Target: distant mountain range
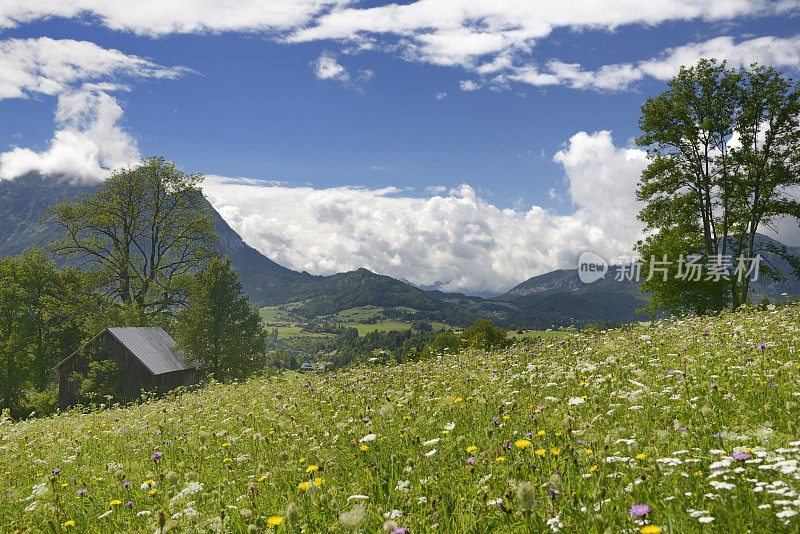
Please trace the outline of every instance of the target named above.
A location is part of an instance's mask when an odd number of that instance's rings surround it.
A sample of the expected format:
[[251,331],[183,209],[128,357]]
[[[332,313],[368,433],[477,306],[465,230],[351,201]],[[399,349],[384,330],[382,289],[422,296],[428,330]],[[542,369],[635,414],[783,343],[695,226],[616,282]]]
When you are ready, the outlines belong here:
[[[605,278],[588,285],[581,283],[576,269],[554,271],[526,280],[504,294],[490,298],[443,292],[436,288],[422,289],[409,283],[363,269],[327,276],[318,276],[292,270],[277,264],[247,244],[210,205],[220,237],[220,251],[230,257],[253,304],[259,306],[295,303],[294,312],[311,319],[356,307],[369,305],[398,310],[407,319],[420,319],[443,322],[455,326],[466,326],[481,318],[489,318],[501,325],[540,329],[600,322],[627,322],[647,318],[635,311],[645,304],[635,281],[620,282],[613,280],[618,268],[612,266]],[[0,257],[19,254],[28,246],[45,245],[58,237],[56,229],[40,222],[43,211],[52,204],[92,191],[98,186],[74,183],[64,178],[52,178],[30,173],[11,181],[0,181]],[[774,299],[784,292],[800,296],[800,283],[793,278],[788,285],[758,283],[754,289],[755,298],[766,295]],[[790,272],[787,265],[779,265],[783,272]]]

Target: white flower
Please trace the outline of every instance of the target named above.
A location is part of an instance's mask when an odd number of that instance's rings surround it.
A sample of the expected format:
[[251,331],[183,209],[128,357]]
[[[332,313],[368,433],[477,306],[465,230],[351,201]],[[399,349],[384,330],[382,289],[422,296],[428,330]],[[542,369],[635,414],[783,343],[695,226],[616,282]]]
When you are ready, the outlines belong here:
[[389,512],[384,513],[384,518],[391,519],[396,519],[402,516],[403,514],[404,513],[400,510],[394,509]]
[[112,511],[113,510],[109,510],[98,516],[98,519],[102,519],[110,515],[111,515]]
[[798,512],[794,510],[790,509],[786,509],[784,510],[776,513],[776,517],[781,518],[781,519],[791,517],[798,514]]
[[568,401],[569,406],[570,405],[577,405],[585,403],[585,399],[584,399],[580,397],[571,397]]
[[425,496],[420,496],[419,498],[418,496],[417,503],[419,504],[423,504],[427,503],[427,497]]
[[150,516],[151,515],[151,511],[147,510],[142,510],[144,511],[137,512],[136,515],[138,517]]
[[369,442],[374,440],[378,437],[377,436],[376,434],[369,434],[360,439],[360,442]]
[[702,523],[709,523],[713,521],[714,521],[715,518],[711,516],[703,516],[699,518],[698,517],[698,521]]
[[401,480],[403,481],[398,481],[395,488],[395,491],[408,492],[409,484],[410,486],[410,481],[408,480]]
[[423,446],[429,446],[434,445],[440,441],[440,438],[436,438],[429,440],[422,443]]
[[451,422],[444,426],[445,430],[450,431],[452,431],[455,427],[455,423]]
[[432,456],[436,454],[437,450],[436,448],[433,449],[425,453],[425,456],[428,457]]
[[365,500],[369,499],[369,497],[365,495],[352,495],[347,498],[347,501],[356,500]]

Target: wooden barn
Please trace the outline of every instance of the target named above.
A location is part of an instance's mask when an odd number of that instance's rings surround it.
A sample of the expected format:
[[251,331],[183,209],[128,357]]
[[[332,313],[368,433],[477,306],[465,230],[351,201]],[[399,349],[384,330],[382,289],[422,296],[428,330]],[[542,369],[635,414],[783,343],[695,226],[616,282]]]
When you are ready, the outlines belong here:
[[167,391],[182,385],[188,385],[197,382],[197,368],[182,361],[180,352],[175,351],[176,343],[163,329],[156,327],[107,328],[54,367],[59,376],[59,404],[62,409],[75,404],[78,386],[70,379],[72,372],[83,370],[87,354],[98,350],[102,359],[110,359],[116,362],[121,373],[124,386],[130,394],[137,395],[144,391]]

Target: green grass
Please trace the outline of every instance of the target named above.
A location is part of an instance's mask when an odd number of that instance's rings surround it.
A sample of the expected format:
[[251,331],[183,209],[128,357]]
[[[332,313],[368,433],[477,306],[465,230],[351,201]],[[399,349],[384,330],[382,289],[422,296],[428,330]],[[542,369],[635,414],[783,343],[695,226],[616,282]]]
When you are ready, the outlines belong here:
[[[163,509],[168,526],[188,532],[269,532],[271,517],[275,532],[381,532],[387,517],[413,532],[469,533],[590,532],[796,532],[800,529],[798,463],[800,459],[800,325],[797,306],[765,311],[754,310],[590,334],[574,333],[493,353],[473,351],[391,367],[371,365],[319,376],[293,373],[252,379],[242,384],[211,384],[196,392],[170,396],[135,406],[65,414],[22,422],[0,421],[0,531],[46,531],[48,519],[67,532],[156,532],[158,511]],[[634,504],[647,512],[637,518],[629,510]]]

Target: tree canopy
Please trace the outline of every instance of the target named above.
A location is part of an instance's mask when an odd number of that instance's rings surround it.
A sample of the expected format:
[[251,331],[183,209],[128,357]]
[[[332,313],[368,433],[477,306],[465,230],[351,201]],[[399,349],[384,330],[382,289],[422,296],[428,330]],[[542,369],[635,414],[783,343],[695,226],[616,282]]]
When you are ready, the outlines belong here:
[[782,256],[797,266],[797,261],[783,249],[757,246],[756,233],[782,216],[800,218],[800,206],[792,195],[792,189],[800,185],[800,86],[773,68],[754,64],[747,68],[733,69],[712,59],[681,69],[662,94],[645,102],[639,124],[642,134],[636,142],[647,149],[650,161],[640,180],[637,197],[646,204],[639,214],[649,235],[635,247],[642,257],[643,291],[651,295],[648,306],[651,313],[661,310],[707,313],[746,302],[751,278],[757,267],[760,276],[777,278],[777,272],[765,264],[755,265],[756,254],[768,252]]

